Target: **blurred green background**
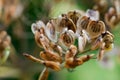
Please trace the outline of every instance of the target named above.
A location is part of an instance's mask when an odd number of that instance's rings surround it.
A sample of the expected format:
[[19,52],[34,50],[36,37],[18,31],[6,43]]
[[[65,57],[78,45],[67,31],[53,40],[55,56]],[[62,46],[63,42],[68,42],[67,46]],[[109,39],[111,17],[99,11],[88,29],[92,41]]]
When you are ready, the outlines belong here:
[[[43,68],[43,66],[39,64],[33,62],[25,58],[22,54],[25,52],[33,55],[37,57],[40,57],[38,56],[41,49],[36,45],[34,38],[34,36],[31,30],[31,24],[37,21],[38,20],[43,20],[46,24],[48,20],[54,17],[56,17],[60,15],[62,13],[64,13],[70,10],[76,10],[76,9],[85,11],[88,9],[92,9],[95,4],[95,0],[4,0],[9,2],[7,3],[12,5],[14,1],[16,1],[14,5],[14,7],[18,7],[14,10],[16,11],[11,12],[12,16],[6,20],[5,19],[0,17],[0,29],[3,30],[7,31],[10,36],[12,40],[11,45],[12,48],[11,53],[8,60],[7,60],[5,64],[1,65],[0,66],[0,80],[37,80],[39,75],[41,72]],[[120,25],[118,24],[112,31],[115,36],[114,43],[115,46],[113,50],[109,53],[107,53],[111,55],[110,58],[111,61],[109,66],[107,63],[104,63],[107,65],[105,65],[101,62],[96,61],[98,60],[93,59],[78,67],[72,72],[69,72],[65,69],[61,70],[63,71],[55,72],[51,70],[50,69],[50,74],[48,78],[48,80],[120,80],[120,49]],[[6,5],[3,5],[3,9],[5,6]],[[107,0],[108,2],[109,4],[109,0]],[[16,14],[16,15],[14,14],[15,12]]]

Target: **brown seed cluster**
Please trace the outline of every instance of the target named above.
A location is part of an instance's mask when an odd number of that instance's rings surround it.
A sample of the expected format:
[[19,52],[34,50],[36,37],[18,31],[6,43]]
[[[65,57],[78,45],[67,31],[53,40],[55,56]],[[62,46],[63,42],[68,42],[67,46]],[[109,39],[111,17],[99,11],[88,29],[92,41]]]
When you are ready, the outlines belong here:
[[[32,24],[31,28],[34,35],[35,39],[36,42],[39,47],[44,49],[44,51],[40,51],[40,57],[41,59],[36,58],[31,55],[25,53],[24,56],[25,56],[33,61],[38,62],[44,65],[45,67],[39,79],[40,80],[42,80],[44,77],[44,80],[46,80],[48,76],[48,68],[50,68],[56,71],[58,71],[62,69],[61,67],[64,63],[64,67],[67,69],[73,69],[80,65],[81,65],[91,59],[97,57],[98,60],[100,60],[103,58],[105,51],[112,49],[113,45],[113,40],[114,36],[107,30],[106,31],[106,27],[103,21],[99,20],[99,12],[94,10],[87,10],[86,14],[85,12],[84,14],[77,10],[76,10],[66,13],[62,14],[58,17],[54,19],[51,19],[46,25],[41,21],[37,21],[37,22]],[[94,54],[85,54],[83,53],[90,51],[95,50],[99,48],[99,52],[97,56]],[[86,51],[88,43],[90,46],[90,48]],[[47,74],[47,76],[44,75]]]

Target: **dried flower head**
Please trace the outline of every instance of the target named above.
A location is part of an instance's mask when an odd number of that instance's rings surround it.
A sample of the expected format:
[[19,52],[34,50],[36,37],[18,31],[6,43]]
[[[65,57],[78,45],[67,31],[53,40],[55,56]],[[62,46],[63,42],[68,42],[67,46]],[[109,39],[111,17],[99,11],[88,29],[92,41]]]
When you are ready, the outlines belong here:
[[[28,54],[24,54],[24,56],[25,56],[33,61],[38,62],[46,66],[45,67],[45,68],[39,79],[41,80],[44,79],[42,78],[47,79],[48,76],[48,72],[47,68],[50,68],[56,71],[60,71],[62,69],[61,66],[64,62],[64,67],[68,69],[73,69],[86,62],[93,58],[94,56],[97,57],[98,60],[101,60],[107,50],[112,49],[114,38],[113,34],[106,30],[106,28],[105,23],[101,20],[99,20],[99,12],[94,10],[87,10],[87,12],[83,14],[78,11],[74,10],[75,11],[71,11],[65,14],[63,14],[56,18],[50,20],[46,25],[41,21],[39,21],[35,23],[33,23],[31,27],[32,29],[33,35],[34,33],[36,43],[42,48],[45,50],[41,51],[40,52],[40,58],[42,59],[39,59]],[[84,53],[95,50],[99,49],[99,53],[97,55],[91,54],[92,53],[86,55]],[[47,75],[47,76],[45,76],[45,72]]]

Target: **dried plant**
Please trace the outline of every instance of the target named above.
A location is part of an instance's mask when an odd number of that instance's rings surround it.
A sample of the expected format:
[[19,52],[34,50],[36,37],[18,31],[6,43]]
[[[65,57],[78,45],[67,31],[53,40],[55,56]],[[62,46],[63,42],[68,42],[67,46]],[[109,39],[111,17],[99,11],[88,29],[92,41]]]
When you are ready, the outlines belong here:
[[[33,61],[37,62],[44,65],[45,67],[39,79],[40,80],[46,80],[48,76],[48,69],[46,68],[50,68],[56,71],[60,71],[62,69],[61,65],[64,64],[63,68],[64,67],[69,70],[69,69],[73,69],[78,66],[81,65],[85,62],[97,56],[97,60],[101,60],[104,55],[106,50],[112,49],[113,41],[113,34],[106,30],[105,25],[103,21],[99,20],[99,13],[96,11],[92,10],[88,10],[84,15],[80,13],[78,12],[80,11],[71,11],[58,17],[59,18],[51,19],[46,25],[41,21],[37,21],[37,22],[32,24],[31,28],[33,33],[35,37],[35,40],[37,44],[39,47],[44,49],[45,50],[40,52],[40,57],[41,59],[34,57],[31,55],[25,53],[24,56],[25,56]],[[99,51],[98,55],[92,54],[83,54],[89,51],[95,50],[98,49],[99,49]],[[86,52],[87,46],[86,48],[87,44],[89,44],[91,45],[89,49]],[[76,45],[75,43],[78,39],[78,43]],[[83,56],[80,56],[81,55]]]
[[[108,25],[110,29],[111,28],[112,28],[120,22],[119,15],[119,7],[120,1],[118,0],[113,1],[114,3],[114,7],[110,8],[108,12],[104,15],[104,20],[100,20],[100,14],[105,12],[108,6],[107,1],[100,0],[97,2],[96,0],[96,4],[93,8],[97,10],[88,10],[84,13],[80,13],[82,12],[78,10],[69,11],[68,13],[64,13],[59,16],[59,17],[49,20],[49,21],[46,25],[40,20],[35,23],[32,24],[31,28],[33,33],[35,37],[35,40],[37,44],[40,48],[43,48],[43,51],[40,51],[40,59],[33,56],[25,53],[24,56],[28,58],[33,61],[38,62],[41,64],[43,64],[45,67],[39,78],[39,80],[46,80],[48,76],[49,72],[48,73],[48,68],[50,68],[56,71],[59,71],[64,67],[69,70],[77,67],[90,60],[91,59],[96,59],[99,61],[103,60],[104,54],[108,51],[112,49],[114,44],[114,35],[107,29],[106,25]],[[97,54],[93,54],[89,52],[91,51],[94,51],[95,50],[99,50]],[[90,54],[85,54],[85,53],[89,53]],[[101,8],[106,7],[103,9]],[[64,65],[64,66],[61,65],[65,64]]]

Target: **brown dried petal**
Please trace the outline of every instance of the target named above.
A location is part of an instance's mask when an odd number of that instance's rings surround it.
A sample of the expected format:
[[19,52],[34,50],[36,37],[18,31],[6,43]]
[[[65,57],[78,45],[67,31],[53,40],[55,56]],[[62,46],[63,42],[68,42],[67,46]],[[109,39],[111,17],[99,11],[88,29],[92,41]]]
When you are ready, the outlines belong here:
[[101,34],[105,32],[105,25],[103,21],[90,21],[87,28],[87,31],[91,39],[95,38],[101,35]]
[[49,39],[54,42],[57,42],[57,34],[56,29],[57,25],[56,27],[53,21],[54,20],[52,20],[48,22],[46,26],[46,30],[45,28],[46,32],[46,33]]

